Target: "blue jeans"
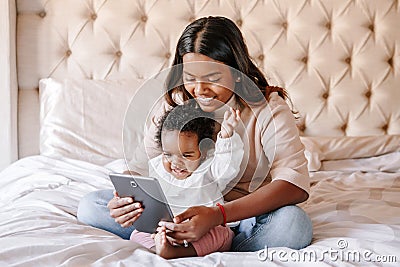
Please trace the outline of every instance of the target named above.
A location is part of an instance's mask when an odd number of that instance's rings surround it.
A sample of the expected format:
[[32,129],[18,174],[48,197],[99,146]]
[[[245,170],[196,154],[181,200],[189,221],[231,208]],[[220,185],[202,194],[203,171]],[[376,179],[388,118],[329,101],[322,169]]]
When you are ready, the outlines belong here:
[[[294,249],[300,249],[306,247],[311,243],[312,235],[312,224],[310,219],[306,213],[299,207],[293,205],[291,206],[286,206],[268,213],[241,221],[240,225],[234,228],[235,235],[232,245],[231,251],[257,251],[265,248],[265,246],[270,247],[288,247]],[[107,205],[109,201],[113,196],[113,190],[98,190],[90,193],[84,196],[79,204],[77,216],[79,221],[84,223],[113,233],[125,239],[129,239],[131,233],[134,229],[133,227],[123,228],[110,217]]]
[[300,249],[306,247],[311,243],[313,231],[312,230],[312,224],[308,215],[300,208],[294,205],[285,206],[276,210],[259,216],[246,219],[241,221],[240,225],[234,228],[235,236],[232,243],[231,251],[239,251],[243,252],[250,251],[257,251],[265,248],[266,247],[286,247],[294,249]]
[[80,222],[93,226],[97,228],[102,229],[117,235],[124,239],[129,239],[131,233],[134,229],[134,227],[125,228],[116,223],[114,219],[110,215],[109,210],[107,206],[108,202],[113,198],[113,190],[101,190],[97,191],[94,191],[87,194],[82,198],[79,204],[77,213],[77,217]]

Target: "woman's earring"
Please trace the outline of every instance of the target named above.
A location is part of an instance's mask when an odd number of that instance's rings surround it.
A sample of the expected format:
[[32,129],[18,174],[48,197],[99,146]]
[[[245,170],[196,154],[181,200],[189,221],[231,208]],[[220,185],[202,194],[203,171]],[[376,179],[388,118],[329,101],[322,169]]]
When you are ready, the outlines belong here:
[[238,76],[236,80],[237,84],[239,82],[241,82],[241,78],[239,77]]

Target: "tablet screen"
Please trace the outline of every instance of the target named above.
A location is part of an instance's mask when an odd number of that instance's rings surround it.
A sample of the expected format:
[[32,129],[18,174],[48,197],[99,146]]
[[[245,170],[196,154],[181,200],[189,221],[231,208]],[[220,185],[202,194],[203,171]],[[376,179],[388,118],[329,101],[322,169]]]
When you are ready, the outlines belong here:
[[167,200],[157,179],[149,177],[135,176],[124,174],[111,173],[110,178],[116,191],[120,197],[133,197],[135,202],[140,202],[144,210],[141,215],[133,224],[133,225],[137,231],[152,233],[156,232],[159,221],[172,221],[173,215],[169,206]]

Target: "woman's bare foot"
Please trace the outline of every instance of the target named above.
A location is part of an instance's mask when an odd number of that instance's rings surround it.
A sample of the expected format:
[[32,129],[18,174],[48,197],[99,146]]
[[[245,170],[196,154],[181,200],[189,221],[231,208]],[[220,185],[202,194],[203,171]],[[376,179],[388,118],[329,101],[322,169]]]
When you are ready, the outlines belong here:
[[156,233],[155,238],[154,236],[156,254],[164,258],[169,259],[178,257],[178,255],[176,255],[174,246],[168,241],[166,235],[166,231],[163,231]]
[[157,233],[154,234],[155,248],[155,250],[156,254],[166,259],[170,259],[184,257],[193,257],[197,256],[196,250],[194,248],[190,242],[187,247],[181,246],[176,246],[174,245],[168,240],[165,226],[164,226],[162,227],[157,228]]

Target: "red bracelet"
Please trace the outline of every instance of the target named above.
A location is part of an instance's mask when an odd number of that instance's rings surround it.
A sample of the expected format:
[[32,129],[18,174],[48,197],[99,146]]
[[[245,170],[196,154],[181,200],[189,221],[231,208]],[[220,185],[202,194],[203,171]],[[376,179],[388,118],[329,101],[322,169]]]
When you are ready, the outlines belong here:
[[223,216],[223,224],[221,225],[226,226],[226,213],[224,207],[224,206],[219,203],[215,204],[219,207],[221,212]]

